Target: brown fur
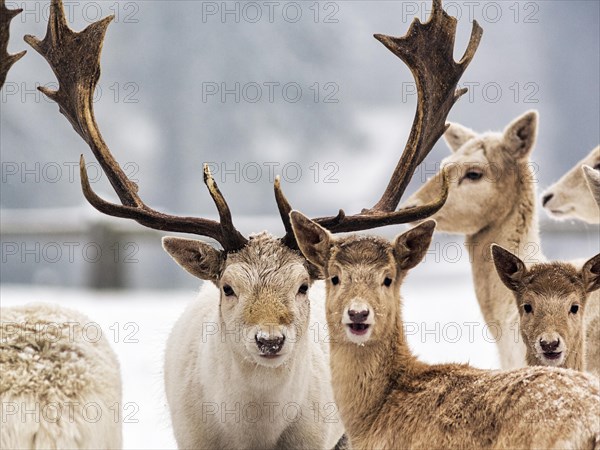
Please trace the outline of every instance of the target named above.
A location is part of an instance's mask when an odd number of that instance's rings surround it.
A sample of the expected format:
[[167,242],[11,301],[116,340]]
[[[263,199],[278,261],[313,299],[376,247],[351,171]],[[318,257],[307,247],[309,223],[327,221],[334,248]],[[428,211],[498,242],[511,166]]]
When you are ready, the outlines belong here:
[[[380,238],[347,238],[335,239],[325,230],[297,212],[292,212],[292,221],[297,241],[304,254],[327,275],[326,313],[330,332],[332,383],[337,404],[353,449],[510,448],[593,448],[600,435],[600,395],[597,379],[586,374],[564,369],[533,367],[504,372],[479,370],[462,364],[429,365],[419,361],[411,352],[404,334],[401,307],[400,287],[407,271],[419,262],[427,250],[433,231],[433,222],[428,221],[398,237],[386,246]],[[347,339],[349,332],[340,319],[347,304],[358,299],[368,304],[376,316],[370,337],[359,345]],[[388,288],[381,282],[390,275],[394,279]],[[376,265],[372,264],[374,255],[379,255]]]
[[[502,281],[514,294],[520,318],[520,331],[527,348],[527,365],[544,365],[582,370],[586,368],[585,353],[586,325],[584,318],[589,294],[600,287],[597,281],[600,270],[600,256],[591,259],[579,271],[570,263],[555,262],[536,264],[527,269],[522,261],[516,256],[498,246],[493,246],[492,250],[495,266]],[[543,340],[549,342],[556,340],[560,343],[556,351],[562,353],[558,359],[547,359],[539,342]],[[573,312],[572,306],[578,308]]]

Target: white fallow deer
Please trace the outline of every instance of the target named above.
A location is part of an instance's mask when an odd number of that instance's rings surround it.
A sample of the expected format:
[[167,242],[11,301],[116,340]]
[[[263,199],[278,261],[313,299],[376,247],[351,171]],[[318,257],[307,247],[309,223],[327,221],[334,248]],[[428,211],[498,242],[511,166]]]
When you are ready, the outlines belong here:
[[[309,286],[320,273],[299,253],[289,218],[291,208],[277,180],[275,184],[275,197],[287,233],[282,239],[263,233],[246,238],[234,227],[229,207],[205,165],[204,181],[219,213],[219,222],[202,218],[172,216],[151,209],[139,197],[136,184],[127,178],[102,138],[94,117],[92,97],[100,72],[100,51],[110,17],[92,24],[80,33],[74,33],[67,25],[61,1],[53,0],[47,34],[43,42],[28,36],[27,41],[48,61],[59,81],[59,91],[40,89],[59,104],[61,111],[92,150],[119,197],[121,204],[108,203],[91,190],[82,155],[80,169],[84,197],[100,212],[113,216],[132,219],[144,226],[164,231],[183,232],[212,238],[222,245],[222,250],[200,241],[170,237],[163,239],[164,249],[190,274],[207,281],[198,296],[175,325],[167,343],[165,363],[165,387],[177,444],[182,448],[332,448],[342,436],[343,428],[337,416],[331,389],[327,347],[309,338],[309,321],[326,321],[316,313],[322,309],[323,299],[315,304],[310,298]],[[407,145],[382,197],[373,208],[348,217],[341,209],[337,216],[314,219],[333,233],[355,231],[422,219],[439,209],[447,198],[444,194],[429,205],[405,211],[396,211],[401,196],[414,171],[446,129],[445,120],[452,106],[466,90],[455,90],[459,79],[472,59],[480,41],[482,30],[476,23],[464,58],[457,64],[453,59],[453,39],[456,23],[437,24],[430,36],[414,25],[405,39],[375,36],[410,66],[419,87],[418,110]],[[434,0],[438,16],[442,1]]]
[[87,317],[75,311],[56,305],[41,303],[34,303],[21,306],[0,308],[0,422],[0,448],[42,450],[50,449],[117,450],[122,449],[122,428],[118,413],[122,406],[121,377],[118,359],[98,325]]
[[[536,195],[536,186],[529,157],[535,145],[538,122],[538,112],[530,111],[511,122],[501,133],[489,132],[478,135],[474,131],[457,124],[451,124],[444,136],[453,154],[443,161],[442,168],[451,175],[448,199],[443,208],[431,217],[437,222],[437,231],[466,234],[465,245],[469,253],[477,299],[484,319],[492,331],[499,329],[496,338],[502,368],[513,368],[526,366],[525,347],[518,333],[519,316],[511,293],[497,276],[490,253],[490,245],[496,243],[519,255],[526,255],[529,260],[541,261],[539,230],[535,207]],[[404,205],[415,206],[423,203],[440,192],[440,175],[435,175],[406,201]]]
[[[547,212],[553,217],[561,220],[571,218],[579,219],[592,224],[600,224],[600,181],[597,181],[600,176],[600,146],[596,146],[583,160],[578,163],[558,181],[547,189],[542,197],[542,203]],[[588,169],[583,168],[588,165]]]
[[[499,246],[493,245],[492,251],[495,267],[502,282],[513,292],[520,318],[520,332],[527,349],[526,357],[528,365],[541,365],[579,370],[585,370],[589,360],[597,360],[599,345],[593,346],[594,352],[586,354],[586,324],[584,317],[590,293],[600,289],[600,254],[585,262],[580,271],[572,263],[558,262],[539,263],[527,268],[524,262],[517,256]],[[600,376],[596,370],[591,370],[595,375]],[[598,365],[592,364],[594,368]]]
[[326,314],[330,335],[332,384],[336,400],[352,449],[438,449],[449,448],[474,449],[600,449],[600,394],[597,378],[585,373],[565,369],[545,367],[529,367],[502,372],[477,369],[465,364],[448,364],[430,365],[420,361],[412,353],[405,334],[402,313],[401,286],[409,270],[417,265],[427,253],[436,222],[429,220],[398,236],[391,242],[377,237],[357,236],[334,238],[327,230],[293,210],[292,223],[300,249],[311,263],[321,269],[326,279]]

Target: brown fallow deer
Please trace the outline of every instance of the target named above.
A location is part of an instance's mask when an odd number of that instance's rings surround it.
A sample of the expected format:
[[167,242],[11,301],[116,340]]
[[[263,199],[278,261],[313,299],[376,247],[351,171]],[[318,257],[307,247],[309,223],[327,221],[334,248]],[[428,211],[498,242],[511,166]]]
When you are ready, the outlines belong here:
[[597,378],[584,372],[548,367],[529,367],[507,371],[486,371],[463,364],[446,364],[430,365],[420,361],[412,353],[405,334],[402,313],[401,286],[409,270],[417,265],[427,253],[436,222],[429,220],[398,236],[391,242],[378,237],[358,236],[335,238],[324,228],[294,210],[291,217],[298,244],[305,257],[322,271],[326,278],[326,311],[330,340],[330,357],[332,384],[335,397],[352,449],[366,449],[596,449],[600,449],[600,394]]
[[[219,221],[165,214],[148,207],[140,198],[137,185],[127,178],[102,138],[94,117],[92,98],[100,73],[100,55],[103,39],[112,16],[92,24],[80,33],[73,32],[67,25],[61,2],[53,0],[47,34],[42,41],[28,35],[26,41],[48,61],[59,81],[59,91],[40,88],[42,92],[59,104],[60,111],[89,146],[105,172],[121,202],[116,204],[103,200],[91,188],[82,155],[80,165],[83,194],[93,207],[110,216],[132,219],[146,227],[167,231],[188,233],[212,238],[222,245],[222,250],[200,241],[169,237],[162,239],[165,250],[190,274],[210,282],[203,285],[198,299],[185,312],[175,325],[167,343],[165,366],[165,386],[176,439],[180,448],[332,448],[343,434],[342,423],[336,417],[331,389],[327,345],[308,339],[307,329],[311,320],[319,321],[324,301],[309,301],[309,286],[320,274],[299,252],[289,218],[291,208],[277,180],[275,184],[276,202],[287,233],[280,239],[264,233],[246,238],[234,227],[229,207],[206,166],[204,170],[204,181],[219,213]],[[452,59],[456,22],[441,11],[441,0],[434,0],[433,20],[423,25],[414,22],[405,38],[374,36],[410,66],[419,90],[417,110],[407,145],[380,200],[371,208],[349,217],[341,209],[336,216],[314,219],[332,233],[356,231],[424,219],[441,207],[446,199],[445,194],[430,204],[406,211],[396,211],[401,196],[416,168],[446,129],[446,118],[452,106],[467,89],[455,90],[459,79],[472,59],[483,32],[476,22],[464,57],[457,63]],[[224,419],[215,406],[229,410],[252,405],[253,419],[232,423]],[[290,421],[279,409],[292,403],[300,408],[300,420]],[[319,416],[329,419],[315,421],[315,408],[325,409]],[[273,405],[278,405],[279,410],[271,411]]]
[[[524,262],[517,256],[497,245],[492,245],[492,253],[496,269],[501,280],[514,295],[520,318],[520,332],[526,347],[526,357],[528,365],[540,365],[585,370],[587,365],[586,359],[595,360],[599,357],[597,345],[593,347],[594,352],[586,354],[585,348],[587,327],[584,318],[590,293],[600,289],[600,254],[585,262],[580,271],[572,263],[560,262],[539,263],[527,268]],[[592,363],[594,375],[600,376]]]

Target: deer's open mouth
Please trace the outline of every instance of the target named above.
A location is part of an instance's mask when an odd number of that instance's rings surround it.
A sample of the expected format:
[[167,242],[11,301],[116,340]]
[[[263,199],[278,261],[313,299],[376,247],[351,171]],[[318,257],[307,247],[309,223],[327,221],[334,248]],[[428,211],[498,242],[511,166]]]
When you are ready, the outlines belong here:
[[348,324],[348,326],[352,334],[358,335],[362,335],[366,334],[370,325],[369,324],[361,323],[350,323],[352,324]]
[[556,360],[560,358],[562,354],[562,352],[544,352],[543,354],[544,358],[551,360]]

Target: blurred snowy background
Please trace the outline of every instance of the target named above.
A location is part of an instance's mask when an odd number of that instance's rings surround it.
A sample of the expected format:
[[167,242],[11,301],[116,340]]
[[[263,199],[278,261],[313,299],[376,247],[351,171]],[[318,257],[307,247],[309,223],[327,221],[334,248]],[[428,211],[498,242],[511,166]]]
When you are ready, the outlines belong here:
[[[237,227],[246,233],[266,229],[275,234],[283,233],[272,194],[273,175],[282,174],[285,193],[295,207],[312,216],[332,214],[341,207],[351,213],[373,204],[382,192],[408,136],[416,102],[413,80],[406,66],[371,36],[375,33],[403,35],[414,15],[426,20],[430,1],[257,2],[121,1],[66,1],[69,21],[76,30],[111,13],[116,15],[107,32],[95,111],[103,136],[127,173],[139,183],[142,198],[155,209],[182,215],[216,216],[201,178],[202,162],[209,162],[231,207]],[[106,198],[116,198],[86,146],[53,104],[36,91],[36,86],[56,86],[55,78],[45,61],[20,39],[25,34],[44,36],[49,2],[7,1],[7,6],[26,10],[12,22],[10,52],[28,49],[28,55],[14,66],[1,93],[0,114],[2,181],[0,193],[2,254],[0,294],[2,306],[47,300],[75,307],[99,322],[119,353],[125,385],[125,402],[131,402],[134,422],[125,423],[126,448],[174,448],[163,396],[161,362],[167,332],[201,283],[178,268],[160,248],[160,233],[145,231],[134,223],[102,217],[85,202],[80,190],[77,166],[81,152],[86,156],[94,188]],[[485,28],[482,43],[461,84],[471,89],[451,111],[449,118],[478,130],[499,129],[528,109],[540,110],[539,139],[534,155],[540,192],[583,157],[600,141],[600,3],[596,1],[511,1],[446,1],[446,11],[460,19],[455,56],[462,56],[474,18]],[[480,367],[498,367],[494,346],[487,337],[471,285],[469,261],[460,237],[437,237],[435,249],[407,281],[405,319],[415,325],[410,338],[414,349],[427,361],[468,361]],[[584,258],[600,251],[599,228],[572,222],[554,224],[541,215],[544,251],[549,258]],[[408,190],[412,192],[432,174],[449,149],[441,141],[417,172]],[[386,237],[396,234],[402,227],[380,230]]]

